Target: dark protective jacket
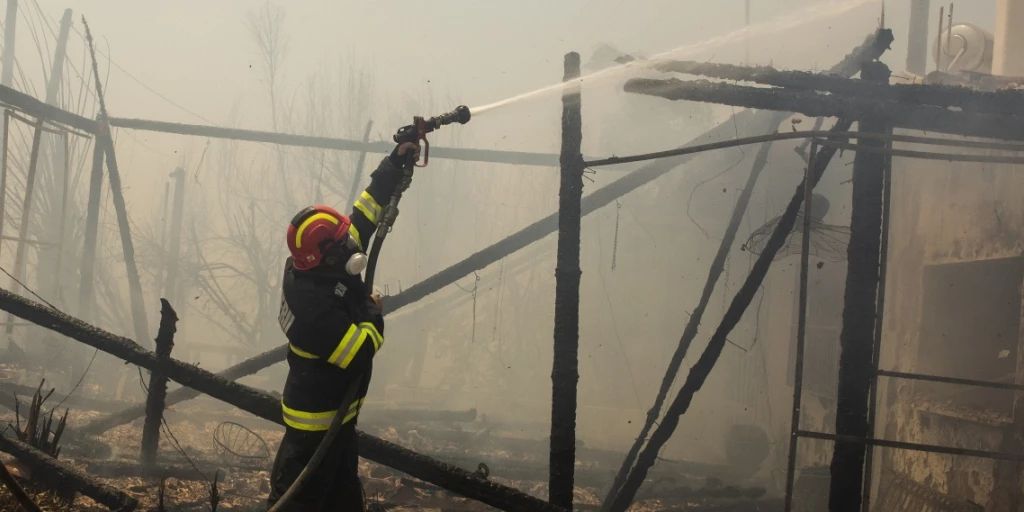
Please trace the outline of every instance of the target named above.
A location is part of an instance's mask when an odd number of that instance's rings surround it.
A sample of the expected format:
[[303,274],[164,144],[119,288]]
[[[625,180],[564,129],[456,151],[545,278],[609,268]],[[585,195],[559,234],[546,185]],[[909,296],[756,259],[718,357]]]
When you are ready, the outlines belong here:
[[[279,322],[289,341],[289,372],[284,389],[282,405],[283,420],[290,428],[310,432],[326,431],[341,403],[351,396],[353,386],[358,386],[344,421],[354,423],[367,390],[374,356],[383,344],[383,320],[380,315],[371,313],[368,291],[360,276],[350,276],[341,268],[317,268],[307,271],[295,270],[289,259],[285,266]],[[370,186],[356,199],[350,218],[352,223],[349,233],[361,248],[368,247],[384,205],[388,202],[401,176],[401,170],[385,157],[372,176]]]

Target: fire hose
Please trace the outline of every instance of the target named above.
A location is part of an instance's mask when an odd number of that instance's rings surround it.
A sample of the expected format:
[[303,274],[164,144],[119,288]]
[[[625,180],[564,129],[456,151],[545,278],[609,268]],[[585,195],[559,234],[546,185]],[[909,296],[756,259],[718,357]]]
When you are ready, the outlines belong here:
[[[460,106],[450,112],[426,119],[419,116],[414,117],[412,124],[400,128],[393,138],[398,145],[408,142],[421,144],[423,148],[423,164],[417,163],[417,154],[413,152],[406,153],[406,161],[402,168],[403,174],[382,213],[378,222],[370,252],[365,277],[366,288],[372,290],[378,258],[387,234],[391,231],[399,213],[398,206],[403,194],[411,184],[415,167],[426,167],[429,162],[429,142],[425,135],[441,127],[455,122],[466,124],[472,116],[467,106]],[[287,490],[267,512],[279,512],[283,510],[302,487],[305,482],[321,464],[333,445],[335,439],[345,423],[345,418],[362,384],[364,375],[356,375],[345,395],[327,430],[309,461]]]

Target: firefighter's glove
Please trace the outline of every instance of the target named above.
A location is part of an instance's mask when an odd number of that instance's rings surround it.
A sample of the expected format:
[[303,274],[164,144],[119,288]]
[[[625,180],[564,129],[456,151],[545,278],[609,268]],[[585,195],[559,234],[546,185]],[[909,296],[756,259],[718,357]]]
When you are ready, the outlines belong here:
[[367,300],[367,307],[371,315],[378,316],[382,315],[383,309],[383,301],[380,293],[376,291],[370,295]]

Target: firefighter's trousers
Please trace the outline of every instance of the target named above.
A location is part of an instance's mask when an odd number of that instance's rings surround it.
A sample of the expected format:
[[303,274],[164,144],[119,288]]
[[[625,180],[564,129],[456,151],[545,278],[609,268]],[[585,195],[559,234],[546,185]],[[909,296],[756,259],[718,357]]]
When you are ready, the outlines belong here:
[[[365,508],[362,486],[358,476],[358,455],[355,428],[353,422],[342,428],[322,463],[305,482],[284,510],[288,512],[363,512]],[[308,432],[288,427],[276,455],[271,475],[271,489],[268,503],[273,505],[283,494],[302,471],[323,438],[324,432]]]

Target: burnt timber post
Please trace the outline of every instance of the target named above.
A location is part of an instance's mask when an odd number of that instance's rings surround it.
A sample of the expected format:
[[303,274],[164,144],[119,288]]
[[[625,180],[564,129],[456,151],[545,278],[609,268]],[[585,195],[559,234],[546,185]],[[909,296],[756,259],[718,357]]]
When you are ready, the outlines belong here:
[[[549,503],[571,510],[573,499],[578,369],[580,260],[580,238],[583,161],[581,150],[582,137],[581,98],[579,84],[568,85],[562,96],[563,109],[562,114],[561,182],[559,192],[559,203],[554,326],[554,345],[552,375],[552,414],[549,468]],[[575,81],[580,75],[580,55],[571,51],[564,58],[564,82]]]
[[[44,119],[40,117],[35,122],[29,162],[26,178],[24,197],[22,204],[14,265],[14,274],[11,279],[13,288],[17,288],[20,282],[24,284],[28,241],[29,222],[32,208],[41,141],[43,130]],[[6,338],[10,339],[13,332],[14,320],[12,316],[8,314],[5,329]]]
[[174,181],[174,195],[172,200],[170,230],[168,234],[167,267],[164,284],[165,297],[172,302],[178,302],[180,298],[178,295],[179,291],[179,276],[182,226],[183,222],[185,187],[186,182],[184,168],[178,167],[170,176]]
[[95,138],[95,143],[101,147],[106,160],[112,198],[120,234],[127,276],[130,306],[135,334],[140,341],[148,336],[148,323],[143,305],[143,295],[139,272],[135,259],[134,246],[131,236],[129,220],[118,167],[101,80],[95,55],[92,34],[83,16],[83,21],[92,64],[92,68],[99,108]]
[[[872,435],[868,430],[868,404],[870,384],[875,377],[872,371],[872,363],[881,259],[881,238],[884,176],[890,159],[883,152],[861,151],[855,155],[853,174],[851,233],[847,256],[848,262],[840,340],[840,352],[837,397],[836,434],[862,439]],[[830,512],[860,512],[866,449],[865,443],[839,440],[835,442],[831,466],[829,508]],[[861,73],[862,79],[880,83],[888,83],[890,71],[881,61],[865,63]],[[866,118],[858,121],[858,130],[867,133],[889,133],[892,127],[879,119]],[[884,149],[885,142],[877,139],[860,139],[857,144]]]
[[79,317],[87,321],[93,321],[95,264],[96,258],[99,214],[103,177],[104,150],[99,138],[94,138],[93,158],[89,184],[88,198],[85,223],[84,240],[80,271],[80,281],[78,301],[77,305]]
[[7,0],[7,6],[4,27],[4,40],[2,60],[2,70],[0,70],[0,84],[10,87],[12,83],[15,60],[16,31],[18,4],[17,0]]
[[[140,459],[143,464],[152,465],[156,463],[160,431],[166,401],[168,377],[163,371],[152,371],[150,379],[146,404],[146,415],[142,435]],[[161,319],[157,336],[155,340],[156,348],[155,353],[158,359],[164,362],[169,361],[174,342],[174,335],[178,318],[174,310],[166,299],[161,299]]]

